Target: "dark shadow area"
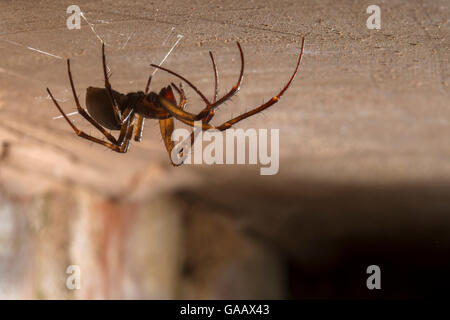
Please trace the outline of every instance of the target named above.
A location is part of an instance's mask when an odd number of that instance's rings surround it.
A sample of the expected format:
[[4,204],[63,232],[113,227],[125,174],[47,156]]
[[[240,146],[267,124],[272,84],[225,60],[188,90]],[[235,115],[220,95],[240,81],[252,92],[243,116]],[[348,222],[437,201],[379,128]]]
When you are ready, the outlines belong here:
[[[450,285],[450,187],[448,183],[401,184],[388,186],[328,184],[284,178],[268,179],[264,177],[222,176],[197,187],[178,191],[175,196],[189,207],[200,206],[204,209],[227,214],[247,234],[258,238],[274,249],[286,262],[287,283],[290,299],[398,299],[448,296]],[[378,265],[381,269],[381,290],[368,290],[366,286],[367,275],[366,270],[369,265]]]

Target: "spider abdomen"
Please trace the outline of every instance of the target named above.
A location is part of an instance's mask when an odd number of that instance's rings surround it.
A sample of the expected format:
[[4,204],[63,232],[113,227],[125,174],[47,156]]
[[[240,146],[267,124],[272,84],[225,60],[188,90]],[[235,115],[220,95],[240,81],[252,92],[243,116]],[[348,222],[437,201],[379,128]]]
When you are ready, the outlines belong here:
[[[102,88],[88,87],[86,94],[86,106],[89,113],[93,118],[103,126],[111,130],[120,130],[121,126],[117,123],[111,101],[108,92],[107,88]],[[114,98],[118,105],[121,112],[122,110],[122,102],[125,95],[113,90],[112,91]]]

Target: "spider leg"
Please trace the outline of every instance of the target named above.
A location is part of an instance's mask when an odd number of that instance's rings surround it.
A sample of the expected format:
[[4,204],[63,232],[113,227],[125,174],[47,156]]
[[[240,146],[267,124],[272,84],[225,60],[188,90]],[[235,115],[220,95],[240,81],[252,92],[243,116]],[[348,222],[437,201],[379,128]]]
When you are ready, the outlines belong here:
[[[184,162],[185,158],[188,154],[189,150],[193,144],[200,130],[192,130],[191,133],[190,138],[190,142],[189,146],[185,145],[187,144],[187,138],[183,143],[184,147],[179,150],[179,153],[182,160],[181,164],[182,163]],[[172,82],[172,86],[179,92],[181,98],[180,101],[179,108],[183,110],[184,110],[187,100],[185,94],[185,93],[182,87],[182,83],[181,82],[179,88],[174,84]]]
[[[215,83],[213,103],[217,102],[218,92],[218,71],[215,62],[214,57],[211,51],[209,51],[209,53],[211,60],[213,68],[214,73]],[[189,149],[191,148],[194,143],[197,136],[200,131],[199,129],[194,129],[196,130],[192,130],[190,137],[190,144]],[[207,117],[202,119],[203,124],[204,123],[209,123],[214,116],[215,112],[214,109],[211,109],[210,112]],[[182,148],[186,150],[188,149],[184,148]]]
[[198,113],[195,120],[199,120],[202,119],[210,114],[210,112],[229,99],[239,91],[241,83],[243,78],[244,68],[244,57],[242,49],[238,41],[237,44],[240,54],[241,61],[241,65],[240,74],[237,82],[229,92],[210,106],[206,106],[199,114]]
[[[105,129],[95,120],[86,112],[84,108],[82,108],[77,95],[76,90],[74,86],[70,65],[70,61],[68,58],[67,62],[68,74],[71,87],[73,95],[77,108],[78,112],[95,127],[111,142],[114,144],[117,144],[117,140]],[[49,89],[46,90],[49,91]]]
[[[298,71],[301,61],[303,55],[304,47],[304,37],[302,40],[302,45],[301,49],[295,69],[292,75],[287,83],[279,93],[263,104],[258,107],[253,109],[227,121],[219,126],[216,127],[209,124],[204,121],[203,120],[201,125],[202,130],[215,129],[221,131],[225,130],[229,128],[236,123],[245,119],[268,108],[279,101],[280,98],[289,87]],[[199,125],[195,123],[195,115],[182,110],[181,111],[168,100],[161,97],[160,100],[162,106],[178,120],[190,126],[195,127],[199,127]]]
[[173,83],[171,83],[171,85],[177,92],[180,96],[180,102],[178,106],[181,110],[184,110],[185,106],[187,102],[187,99],[184,91],[180,83],[180,87]]
[[150,75],[147,82],[145,90],[145,94],[149,94],[148,93],[150,86],[152,78],[152,75]]
[[199,89],[188,80],[182,76],[170,70],[160,66],[153,64],[150,65],[153,67],[155,67],[165,71],[179,78],[188,84],[204,101],[207,105],[210,105],[211,103],[209,101],[203,94]]
[[47,87],[47,92],[48,92],[52,100],[60,112],[67,122],[72,128],[77,135],[83,138],[102,145],[108,148],[117,152],[124,152],[128,151],[124,148],[120,147],[115,144],[96,138],[87,134],[80,130],[72,123],[54,98],[49,89]]
[[106,63],[105,50],[105,45],[106,44],[102,43],[102,61],[103,69],[105,84],[105,88],[107,89],[109,96],[113,109],[116,120],[118,125],[121,125],[127,120],[122,118],[122,115],[120,109],[119,109],[112,92],[112,88],[110,83],[109,81],[109,77],[107,71]]
[[176,114],[176,118],[180,120],[183,119],[188,120],[195,121],[196,117],[196,115],[184,110],[179,108],[179,107],[169,100],[163,97],[159,97],[162,106],[170,113],[175,117]]
[[141,142],[142,140],[144,125],[144,120],[145,120],[143,116],[139,115],[137,117],[137,122],[136,129],[135,133],[134,140],[138,142]]
[[172,140],[172,134],[174,130],[174,122],[173,117],[169,117],[171,118],[163,119],[159,120],[161,136],[162,136],[163,140],[171,161],[174,166],[180,165],[173,162],[171,155],[174,147],[174,143]]
[[[212,63],[214,74],[215,82],[215,86],[213,102],[214,104],[217,100],[218,94],[218,72],[213,55],[211,51],[209,51],[209,53]],[[208,123],[210,122],[213,117],[215,113],[214,109],[211,109],[210,112],[207,117],[202,120],[205,121]]]
[[178,150],[179,160],[181,160],[177,163],[173,161],[172,156],[172,152],[174,148],[174,143],[172,139],[172,134],[174,130],[174,118],[170,116],[170,118],[159,120],[160,126],[160,131],[170,159],[174,166],[179,166],[183,164],[185,160],[188,155],[190,149],[194,143],[195,139],[201,130],[195,130],[191,133],[190,137],[185,139],[180,145],[183,146]]
[[130,126],[134,119],[134,114],[133,112],[126,124],[123,124],[121,130],[121,132],[124,127],[126,128],[126,135],[123,141],[121,141],[119,140],[121,145],[120,148],[120,152],[125,153],[128,151],[130,144],[131,139],[133,134],[134,128],[134,124]]
[[[177,163],[174,162],[172,158],[172,151],[174,148],[174,143],[172,140],[172,135],[174,128],[174,117],[169,118],[160,120],[160,129],[162,137],[172,163],[175,166],[180,166],[184,161],[188,154],[189,147],[187,145],[187,138],[182,144],[184,147],[177,151],[181,161]],[[183,89],[181,83],[179,87],[173,83],[171,85],[177,92],[180,96],[180,101],[177,107],[182,110],[183,110],[186,104],[187,100]],[[196,134],[194,130],[191,134],[190,145],[191,147],[194,142],[195,138],[200,131],[198,129]]]
[[287,83],[279,93],[275,96],[274,96],[269,100],[258,107],[251,110],[229,120],[216,128],[221,131],[225,130],[229,128],[236,123],[243,120],[268,108],[279,101],[279,100],[284,93],[289,87],[294,79],[298,71],[300,65],[304,50],[304,38],[302,38],[302,44],[297,63],[294,71],[292,75]]
[[[170,101],[162,97],[160,97],[160,101],[162,106],[175,118],[180,121],[192,127],[198,127],[198,125],[193,123],[197,120],[195,120],[195,114],[190,113],[181,109]],[[203,130],[214,129],[214,127],[203,121],[202,122],[202,128]]]
[[[141,143],[142,139],[144,127],[145,118],[141,115],[137,115],[137,122],[134,140]],[[152,78],[152,75],[150,75],[147,82],[145,89],[145,94],[148,94]]]
[[[213,99],[213,103],[216,102],[218,94],[218,74],[213,55],[211,51],[209,53],[211,58],[215,77],[215,94]],[[179,87],[173,83],[171,83],[172,87],[177,91],[180,96],[181,100],[180,107],[181,105],[181,109],[184,109],[184,107],[187,101],[186,96],[181,84],[181,82]],[[203,98],[203,94],[199,93],[202,98]],[[214,111],[212,111],[212,114],[214,114]],[[197,90],[195,90],[199,92],[201,91]],[[190,85],[194,86],[191,84],[190,84]],[[149,81],[150,83],[150,78]]]
[[[215,102],[211,104],[208,100],[192,83],[182,76],[175,72],[160,66],[154,65],[156,64],[151,64],[151,66],[158,68],[167,72],[179,78],[184,81],[195,91],[200,95],[207,105],[201,112],[194,116],[194,120],[199,120],[204,118],[208,116],[212,110],[216,108],[230,98],[239,91],[241,82],[242,82],[244,69],[244,57],[242,49],[238,41],[237,45],[240,52],[241,62],[241,68],[239,77],[237,82],[230,91],[221,98]],[[179,115],[189,119],[193,117],[184,115]]]
[[213,55],[211,51],[209,51],[209,53],[212,63],[214,73],[215,81],[215,86],[213,102],[214,104],[217,100],[218,94],[218,73],[217,69]]
[[130,125],[133,121],[135,116],[133,108],[129,107],[125,109],[124,115],[127,115],[125,122],[121,125],[120,134],[118,139],[117,146],[122,147],[127,136]]

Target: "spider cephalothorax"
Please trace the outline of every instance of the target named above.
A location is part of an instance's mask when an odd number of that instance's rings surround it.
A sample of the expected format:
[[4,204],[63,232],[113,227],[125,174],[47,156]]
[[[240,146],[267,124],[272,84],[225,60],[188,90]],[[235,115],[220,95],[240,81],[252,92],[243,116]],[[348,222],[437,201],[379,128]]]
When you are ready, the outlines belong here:
[[[199,121],[202,130],[213,129],[221,131],[226,130],[238,122],[260,112],[276,103],[291,84],[298,70],[303,53],[304,39],[302,39],[302,44],[295,70],[288,82],[280,92],[262,105],[229,120],[218,126],[209,124],[214,115],[215,109],[238,92],[242,81],[244,68],[244,58],[241,46],[237,43],[241,59],[241,67],[239,79],[230,91],[218,100],[218,73],[212,53],[210,52],[215,78],[215,93],[212,101],[208,100],[201,91],[196,88],[189,80],[170,70],[153,64],[151,66],[161,69],[179,78],[192,88],[202,99],[206,106],[197,114],[190,113],[184,110],[187,101],[182,85],[178,86],[173,83],[157,92],[148,92],[152,77],[149,78],[144,92],[140,91],[123,94],[112,89],[107,72],[104,43],[102,47],[102,57],[105,88],[88,87],[86,95],[86,105],[88,112],[82,108],[77,96],[72,77],[69,58],[67,62],[68,74],[75,102],[79,113],[104,135],[107,141],[89,135],[78,129],[68,118],[47,87],[48,92],[55,105],[78,136],[105,146],[117,152],[126,153],[128,149],[136,125],[134,140],[141,142],[145,118],[159,120],[161,134],[173,165],[179,165],[183,162],[173,163],[171,155],[174,145],[172,138],[174,127],[174,118],[192,127],[196,127]],[[108,130],[120,130],[119,138],[115,138]],[[175,100],[174,90],[179,94],[179,103]],[[194,142],[195,134],[191,133],[190,144]],[[180,149],[179,154],[187,153]]]

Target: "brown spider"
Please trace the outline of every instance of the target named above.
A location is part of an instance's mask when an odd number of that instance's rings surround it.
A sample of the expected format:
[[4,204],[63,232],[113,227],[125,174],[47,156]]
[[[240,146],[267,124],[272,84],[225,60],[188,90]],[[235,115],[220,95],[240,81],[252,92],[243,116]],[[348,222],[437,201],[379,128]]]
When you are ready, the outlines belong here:
[[[218,100],[218,74],[213,55],[209,52],[215,76],[215,93],[211,103],[192,83],[182,76],[168,69],[152,64],[150,65],[165,71],[177,77],[186,83],[202,98],[206,105],[204,109],[196,115],[183,110],[187,100],[183,88],[172,83],[158,92],[148,92],[152,77],[149,77],[145,91],[132,92],[125,95],[112,89],[107,72],[104,43],[102,47],[102,57],[105,88],[97,88],[91,87],[87,88],[86,99],[87,112],[80,105],[74,85],[70,68],[70,59],[67,60],[68,75],[75,102],[79,113],[104,135],[109,141],[105,141],[87,134],[77,128],[69,119],[57,102],[47,87],[47,92],[62,115],[78,136],[105,146],[117,152],[124,153],[128,151],[135,124],[135,115],[137,119],[134,141],[141,141],[143,132],[145,118],[158,119],[159,121],[161,134],[173,165],[181,165],[187,154],[183,149],[178,150],[181,162],[175,163],[171,156],[174,145],[171,135],[174,129],[174,118],[192,127],[199,127],[203,130],[213,129],[224,131],[236,123],[264,110],[277,102],[290,85],[298,70],[303,53],[304,43],[304,37],[298,59],[294,72],[285,86],[278,94],[260,106],[231,119],[218,126],[209,124],[214,115],[215,109],[239,91],[244,71],[244,57],[241,45],[237,43],[241,59],[241,67],[239,79],[232,89]],[[121,130],[117,140],[106,128],[112,130]],[[179,94],[181,100],[177,104],[172,88]],[[190,146],[194,142],[196,135],[194,130],[190,137]],[[198,126],[196,121],[200,121],[202,125]]]

